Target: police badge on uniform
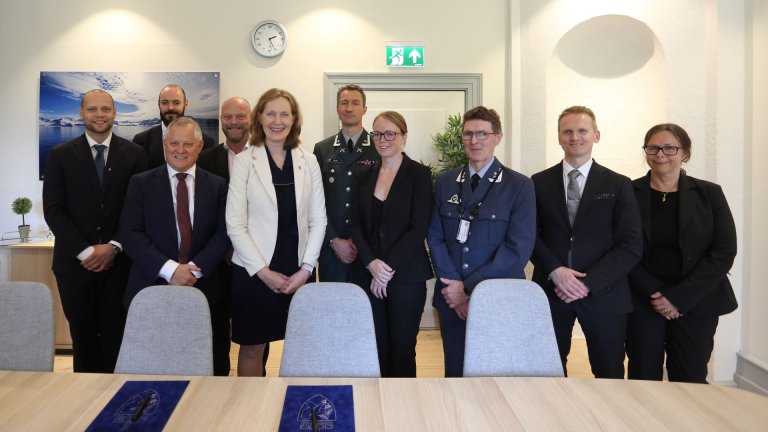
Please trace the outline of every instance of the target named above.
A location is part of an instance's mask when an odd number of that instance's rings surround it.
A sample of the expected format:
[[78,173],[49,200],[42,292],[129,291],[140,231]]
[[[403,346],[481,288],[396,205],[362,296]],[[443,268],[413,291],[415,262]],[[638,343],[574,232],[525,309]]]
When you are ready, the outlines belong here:
[[449,203],[456,204],[460,204],[459,197],[458,199],[458,194],[454,194],[454,195],[450,197],[447,201]]

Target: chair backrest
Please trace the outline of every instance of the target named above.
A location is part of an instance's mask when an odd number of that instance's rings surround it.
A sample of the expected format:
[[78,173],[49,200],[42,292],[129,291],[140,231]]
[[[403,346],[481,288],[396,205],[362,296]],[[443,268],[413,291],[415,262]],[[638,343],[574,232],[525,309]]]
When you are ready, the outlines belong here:
[[169,375],[212,375],[213,371],[211,322],[209,306],[204,294],[195,287],[159,285],[142,289],[132,300],[128,312],[124,334],[115,369],[115,373]]
[[0,370],[37,371],[52,371],[54,359],[54,312],[51,291],[45,284],[34,282],[7,282],[0,284]]
[[279,376],[332,377],[379,377],[380,373],[372,312],[368,297],[361,288],[353,284],[343,283],[311,283],[302,287],[295,293],[290,305]]
[[554,332],[548,300],[541,287],[531,281],[515,279],[484,280],[473,290],[470,300],[467,319],[464,364],[464,376],[564,376]]

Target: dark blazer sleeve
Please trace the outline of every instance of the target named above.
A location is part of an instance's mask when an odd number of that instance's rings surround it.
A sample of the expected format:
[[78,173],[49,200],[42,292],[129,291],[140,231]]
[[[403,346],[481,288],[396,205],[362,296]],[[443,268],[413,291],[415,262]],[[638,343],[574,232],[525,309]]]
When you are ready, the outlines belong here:
[[191,261],[201,268],[204,277],[214,272],[231,246],[226,230],[225,214],[227,191],[225,183],[223,179],[198,168],[195,189],[195,217],[192,228],[198,232],[193,232],[192,251]]
[[[43,207],[45,220],[56,237],[56,242],[59,250],[63,250],[68,258],[74,259],[77,255],[91,244],[78,228],[76,223],[70,214],[68,203],[67,182],[65,169],[84,169],[72,166],[66,167],[65,157],[64,153],[68,150],[63,146],[57,146],[50,151],[46,162],[43,187]],[[89,191],[84,188],[83,193],[92,193],[95,191]]]
[[361,166],[355,174],[356,181],[352,183],[351,192],[349,218],[349,232],[350,238],[357,248],[357,258],[362,266],[365,267],[376,258],[373,253],[367,238],[367,231],[366,226],[370,226],[370,220],[363,220],[370,217],[371,198],[377,178],[378,167],[366,166]]
[[[722,189],[719,185],[690,178],[698,186],[690,193],[695,193],[697,202],[695,208],[701,212],[692,216],[691,226],[704,228],[694,232],[687,233],[683,249],[683,260],[697,263],[678,284],[665,288],[661,292],[673,304],[684,313],[695,307],[703,299],[717,289],[726,278],[736,256],[737,246],[735,223]],[[711,240],[706,248],[707,238]],[[711,228],[711,233],[703,232]]]
[[[397,190],[402,191],[404,186],[411,193],[392,196],[393,202],[389,203],[390,207],[403,206],[410,209],[410,217],[407,230],[398,238],[382,259],[393,269],[407,268],[415,253],[424,250],[424,244],[431,217],[433,196],[431,180],[431,172],[428,168],[408,159],[409,182],[400,186]],[[408,202],[402,199],[407,198]]]
[[[173,213],[172,195],[167,184],[164,189],[157,180],[166,178],[157,174],[157,170],[164,170],[164,168],[157,168],[132,178],[129,185],[121,217],[121,234],[122,244],[126,254],[132,259],[134,265],[144,276],[144,280],[155,280],[162,266],[170,259],[169,252],[170,248],[178,250],[176,245],[169,242],[177,242],[175,225],[170,225],[168,215],[162,216],[156,209],[158,205],[167,206],[167,212]],[[150,234],[149,229],[159,229],[168,237],[164,239],[153,238]],[[150,222],[155,226],[150,227]],[[163,244],[162,248],[158,243]]]
[[446,240],[447,236],[455,236],[456,232],[446,233],[444,227],[441,215],[441,206],[446,205],[446,201],[451,195],[450,186],[454,185],[458,169],[441,174],[435,181],[435,186],[433,208],[427,234],[427,241],[429,246],[430,254],[436,277],[454,280],[463,280],[462,276],[458,271],[450,255]]
[[613,247],[585,270],[586,276],[583,281],[590,291],[594,294],[600,293],[618,280],[626,277],[639,261],[642,253],[642,227],[636,198],[630,180],[623,176],[618,176],[621,183],[616,199],[613,218],[614,224],[613,229]]

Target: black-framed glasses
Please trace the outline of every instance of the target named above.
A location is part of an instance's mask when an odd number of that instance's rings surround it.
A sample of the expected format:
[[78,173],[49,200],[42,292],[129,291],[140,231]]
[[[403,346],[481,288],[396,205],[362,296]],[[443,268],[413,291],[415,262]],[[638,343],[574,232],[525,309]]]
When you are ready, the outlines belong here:
[[493,132],[479,131],[474,132],[472,131],[466,131],[462,133],[462,140],[467,141],[471,141],[474,136],[479,141],[483,141],[487,139],[490,135],[494,135],[498,134]]
[[378,132],[380,131],[374,131],[369,133],[370,137],[374,140],[382,140],[382,136],[386,141],[390,142],[394,140],[397,135],[402,135],[402,134],[392,131]]
[[655,155],[662,151],[664,155],[669,155],[667,156],[675,155],[678,153],[681,147],[675,146],[665,146],[661,147],[657,146],[644,146],[643,149],[646,155]]

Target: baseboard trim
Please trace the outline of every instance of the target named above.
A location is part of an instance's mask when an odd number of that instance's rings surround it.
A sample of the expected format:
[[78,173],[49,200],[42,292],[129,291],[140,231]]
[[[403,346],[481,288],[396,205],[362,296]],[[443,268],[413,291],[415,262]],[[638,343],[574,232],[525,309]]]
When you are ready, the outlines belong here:
[[759,361],[740,352],[737,355],[737,364],[736,371],[734,375],[734,380],[738,388],[754,392],[768,397],[768,368]]

